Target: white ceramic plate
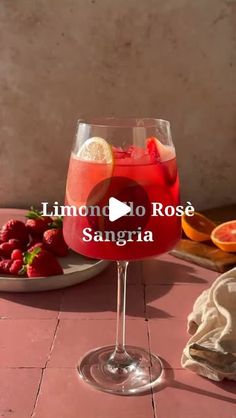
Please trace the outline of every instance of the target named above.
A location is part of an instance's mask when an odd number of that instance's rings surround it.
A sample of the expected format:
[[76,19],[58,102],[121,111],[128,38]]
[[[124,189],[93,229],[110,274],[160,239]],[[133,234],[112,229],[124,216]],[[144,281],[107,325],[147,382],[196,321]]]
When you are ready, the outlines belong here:
[[[59,259],[64,271],[64,275],[60,275],[54,276],[30,279],[11,276],[0,276],[0,291],[9,292],[36,292],[57,289],[63,288],[77,284],[89,279],[95,276],[104,270],[108,265],[110,261],[96,260],[88,258],[70,251],[68,256]],[[25,215],[28,211],[16,209],[0,209],[0,227],[7,221],[12,218],[20,220],[25,220]]]

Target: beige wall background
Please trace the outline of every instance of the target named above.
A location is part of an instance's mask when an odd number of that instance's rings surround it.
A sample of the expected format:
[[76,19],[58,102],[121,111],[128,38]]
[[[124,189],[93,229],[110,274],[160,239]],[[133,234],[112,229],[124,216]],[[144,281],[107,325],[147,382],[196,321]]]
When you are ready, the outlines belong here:
[[0,206],[26,207],[32,204],[37,205],[46,200],[63,202],[67,165],[77,116],[98,116],[105,115],[162,117],[171,120],[174,141],[176,146],[182,186],[182,199],[191,201],[199,209],[235,202],[236,182],[236,0],[34,0],[5,0],[0,3]]

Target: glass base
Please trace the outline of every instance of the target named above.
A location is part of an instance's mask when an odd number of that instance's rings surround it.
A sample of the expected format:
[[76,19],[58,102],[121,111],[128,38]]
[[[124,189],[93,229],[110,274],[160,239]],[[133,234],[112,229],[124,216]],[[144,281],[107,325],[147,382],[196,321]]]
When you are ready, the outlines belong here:
[[119,365],[113,360],[114,346],[105,346],[91,351],[84,357],[78,367],[79,375],[83,380],[97,389],[104,391],[121,395],[130,395],[144,392],[157,385],[162,381],[163,367],[161,360],[156,356],[148,352],[141,348],[132,346],[127,346],[126,349],[128,354],[125,360],[119,362]]

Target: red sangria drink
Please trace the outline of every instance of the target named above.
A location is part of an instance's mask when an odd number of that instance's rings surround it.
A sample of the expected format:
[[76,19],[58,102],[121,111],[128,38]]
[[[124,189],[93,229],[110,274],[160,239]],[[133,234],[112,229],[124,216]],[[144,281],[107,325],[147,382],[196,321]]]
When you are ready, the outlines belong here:
[[162,364],[158,357],[140,348],[125,346],[125,334],[124,330],[126,277],[128,262],[132,260],[139,260],[155,256],[171,250],[180,238],[181,228],[181,218],[176,211],[179,204],[179,183],[174,145],[172,141],[169,121],[155,119],[124,119],[107,118],[98,120],[79,122],[69,164],[66,191],[66,214],[63,224],[64,238],[71,249],[85,256],[100,259],[108,259],[116,261],[118,266],[118,290],[117,335],[115,346],[103,347],[88,353],[82,360],[78,367],[80,375],[84,380],[99,389],[114,393],[125,394],[140,393],[157,384],[162,374]]

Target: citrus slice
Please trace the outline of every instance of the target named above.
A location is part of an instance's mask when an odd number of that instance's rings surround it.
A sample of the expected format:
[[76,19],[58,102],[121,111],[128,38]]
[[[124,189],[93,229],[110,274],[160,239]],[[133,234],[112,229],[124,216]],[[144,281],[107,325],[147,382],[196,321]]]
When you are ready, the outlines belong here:
[[232,220],[221,224],[214,229],[211,234],[211,238],[214,244],[222,250],[228,252],[236,252],[236,220]]
[[99,182],[103,182],[103,180],[109,179],[113,175],[114,161],[113,154],[111,146],[102,138],[97,137],[93,137],[84,142],[84,143],[77,154],[72,153],[69,166],[66,190],[66,203],[78,207],[86,204],[89,197],[89,205],[93,205],[100,201],[107,191],[109,183],[109,181],[104,183],[100,189],[96,188],[96,192],[94,196],[92,192]]
[[193,216],[187,216],[185,213],[182,217],[182,227],[187,237],[194,241],[206,241],[211,239],[211,233],[216,226],[215,223],[205,216],[195,211]]
[[79,159],[87,161],[91,161],[100,163],[111,164],[113,163],[113,153],[112,148],[106,140],[102,138],[98,137],[92,137],[84,142],[77,155]]
[[149,137],[151,138],[147,138],[146,143],[147,148],[152,159],[153,158],[158,159],[162,162],[167,161],[174,159],[176,155],[175,152],[174,146],[162,144],[160,140],[159,140],[155,137]]

